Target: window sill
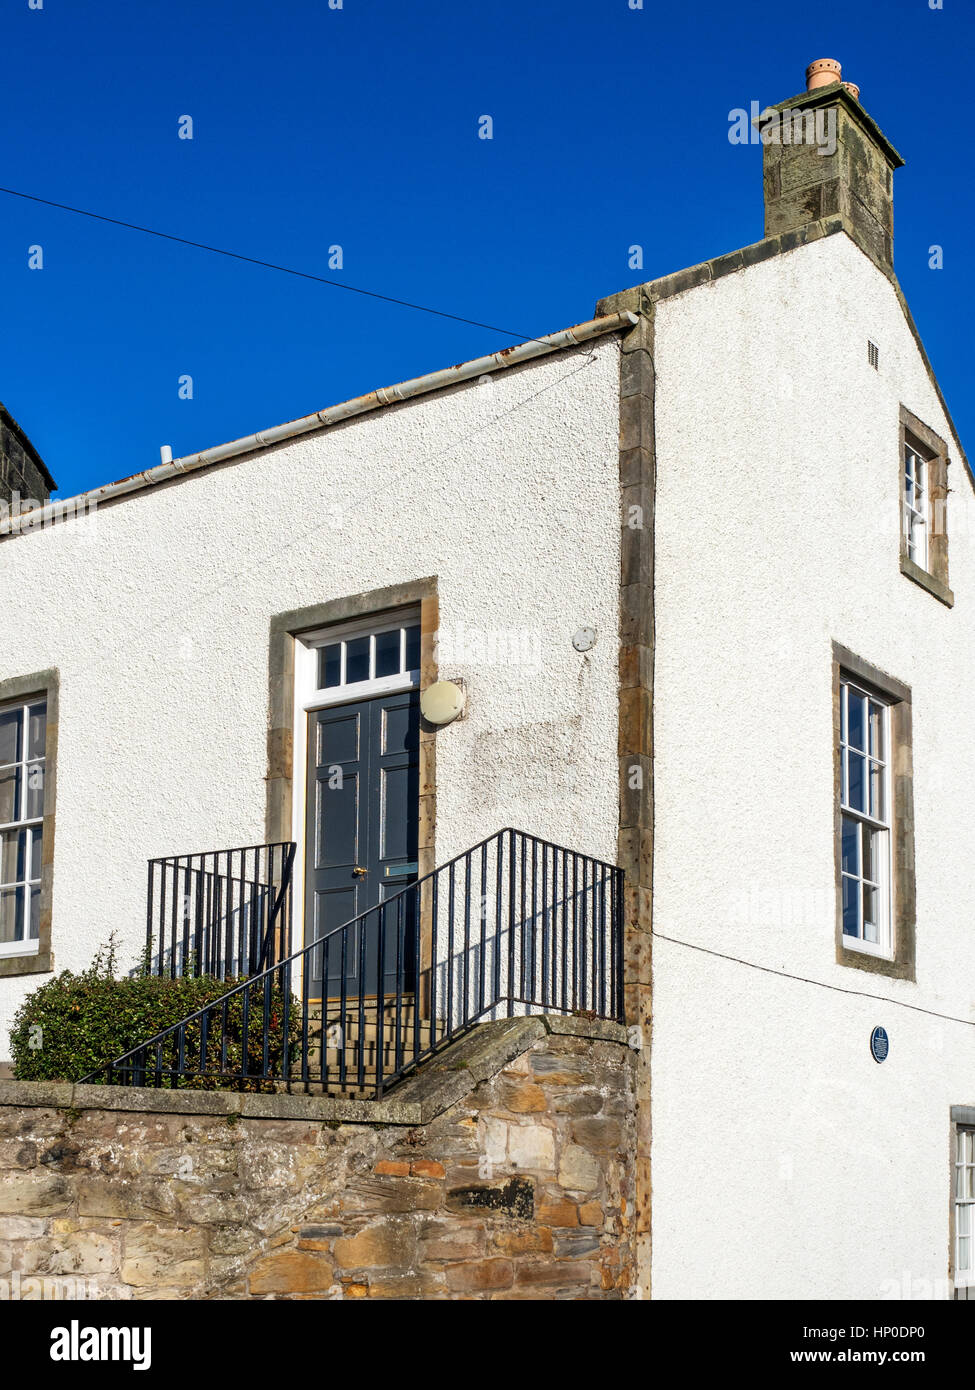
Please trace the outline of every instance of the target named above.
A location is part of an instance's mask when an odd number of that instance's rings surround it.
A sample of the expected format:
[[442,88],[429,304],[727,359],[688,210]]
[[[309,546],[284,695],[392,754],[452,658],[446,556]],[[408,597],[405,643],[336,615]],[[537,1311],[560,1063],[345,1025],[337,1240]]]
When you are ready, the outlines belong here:
[[843,949],[849,951],[875,959],[890,962],[893,958],[886,947],[843,933]]
[[916,974],[913,961],[895,959],[870,953],[842,943],[837,950],[837,962],[842,965],[892,978],[902,979],[912,982],[916,982]]
[[906,555],[902,553],[900,560],[900,568],[902,573],[930,593],[949,608],[954,606],[954,596],[949,587],[920,566]]
[[4,978],[41,973],[49,973],[54,969],[51,951],[41,951],[19,955],[0,956],[0,978]]

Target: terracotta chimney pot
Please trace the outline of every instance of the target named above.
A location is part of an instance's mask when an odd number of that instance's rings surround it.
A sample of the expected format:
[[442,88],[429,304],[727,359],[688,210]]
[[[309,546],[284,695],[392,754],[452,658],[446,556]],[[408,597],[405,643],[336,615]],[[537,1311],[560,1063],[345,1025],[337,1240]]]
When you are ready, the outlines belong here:
[[811,91],[841,81],[842,75],[841,63],[832,59],[819,59],[809,65],[806,71],[807,90]]

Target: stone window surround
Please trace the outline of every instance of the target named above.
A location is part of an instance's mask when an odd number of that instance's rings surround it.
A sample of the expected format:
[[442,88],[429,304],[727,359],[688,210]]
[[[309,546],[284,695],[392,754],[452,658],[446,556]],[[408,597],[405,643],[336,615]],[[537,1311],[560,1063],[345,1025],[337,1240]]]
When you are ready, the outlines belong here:
[[948,467],[950,462],[947,445],[938,435],[902,405],[900,409],[898,495],[902,495],[905,448],[910,444],[925,461],[928,474],[927,487],[930,500],[928,555],[928,569],[923,568],[908,556],[903,524],[900,529],[900,571],[950,608],[954,603],[954,596],[949,586],[947,525]]
[[[419,608],[421,634],[420,691],[438,680],[434,641],[440,624],[437,577],[428,577],[375,590],[336,598],[316,605],[275,615],[271,620],[269,654],[269,714],[266,791],[266,833],[268,844],[302,839],[294,822],[295,641],[303,634],[352,620],[391,615],[396,609]],[[418,878],[422,878],[436,867],[435,838],[436,814],[436,731],[421,720],[419,739],[419,787]],[[421,974],[429,967],[430,943],[425,935],[421,943]],[[295,922],[295,948],[304,943],[304,922]]]
[[[950,1106],[949,1192],[949,1214],[948,1267],[949,1279],[953,1287],[955,1271],[955,1160],[958,1130],[975,1129],[975,1105],[967,1106]],[[955,1291],[954,1297],[963,1301],[970,1301],[975,1288],[964,1287]]]
[[[836,959],[839,964],[894,978],[915,981],[916,895],[914,851],[912,702],[911,689],[834,641],[832,649],[834,776],[834,845],[836,912]],[[893,959],[872,955],[847,945],[842,930],[842,866],[840,793],[842,773],[840,754],[840,694],[841,674],[850,676],[883,699],[889,706],[891,740],[890,761],[890,783],[893,865],[891,885]]]
[[35,698],[45,698],[47,703],[42,868],[38,951],[19,956],[0,957],[0,978],[52,972],[53,968],[52,929],[52,912],[59,689],[59,674],[56,668],[0,681],[0,704]]

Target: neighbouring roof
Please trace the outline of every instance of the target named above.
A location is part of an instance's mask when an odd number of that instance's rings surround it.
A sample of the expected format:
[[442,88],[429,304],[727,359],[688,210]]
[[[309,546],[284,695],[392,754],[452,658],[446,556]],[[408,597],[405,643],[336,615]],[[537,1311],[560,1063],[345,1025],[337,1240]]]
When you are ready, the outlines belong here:
[[0,423],[15,436],[25,452],[41,473],[47,485],[51,491],[56,490],[57,484],[41,457],[25,432],[0,401]]

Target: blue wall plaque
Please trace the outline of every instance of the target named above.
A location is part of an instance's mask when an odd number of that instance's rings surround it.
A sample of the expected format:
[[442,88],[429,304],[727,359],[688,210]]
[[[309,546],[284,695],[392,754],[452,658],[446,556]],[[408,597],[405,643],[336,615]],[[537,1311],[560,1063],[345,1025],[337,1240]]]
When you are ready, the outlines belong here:
[[876,1063],[881,1063],[887,1058],[889,1050],[889,1040],[885,1028],[878,1026],[872,1030],[870,1042],[871,1053]]

